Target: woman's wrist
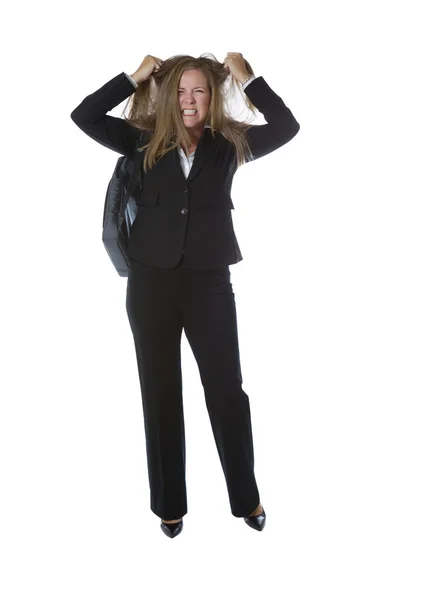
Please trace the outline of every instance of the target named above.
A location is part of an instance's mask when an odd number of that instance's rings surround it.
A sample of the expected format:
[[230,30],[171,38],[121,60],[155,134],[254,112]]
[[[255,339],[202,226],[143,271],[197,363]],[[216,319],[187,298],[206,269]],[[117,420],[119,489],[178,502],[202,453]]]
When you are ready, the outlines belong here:
[[246,82],[253,77],[255,76],[248,73],[247,73],[239,80],[242,86]]
[[136,72],[132,74],[131,73],[130,77],[135,80],[138,84],[142,81],[142,79],[138,73]]

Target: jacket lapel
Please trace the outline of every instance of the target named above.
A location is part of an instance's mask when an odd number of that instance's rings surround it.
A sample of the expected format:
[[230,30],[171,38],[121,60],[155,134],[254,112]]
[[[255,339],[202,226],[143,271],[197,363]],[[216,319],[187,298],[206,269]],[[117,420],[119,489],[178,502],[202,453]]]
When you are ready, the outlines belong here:
[[170,164],[164,164],[164,168],[170,167],[172,172],[184,183],[187,185],[201,172],[207,158],[214,159],[215,153],[217,146],[217,138],[214,139],[211,132],[211,128],[205,127],[199,140],[194,156],[194,160],[187,179],[186,178],[181,166],[178,148],[176,148],[165,156],[163,160],[170,157]]

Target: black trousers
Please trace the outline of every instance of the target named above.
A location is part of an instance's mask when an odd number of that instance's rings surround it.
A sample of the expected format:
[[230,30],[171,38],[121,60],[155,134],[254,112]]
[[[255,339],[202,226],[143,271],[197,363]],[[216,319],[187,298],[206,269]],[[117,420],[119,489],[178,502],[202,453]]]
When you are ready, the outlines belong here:
[[185,268],[183,255],[179,265],[171,270],[147,265],[132,260],[127,283],[126,307],[135,345],[142,398],[152,512],[164,520],[179,519],[187,513],[185,443],[185,433],[182,392],[181,339],[183,327],[198,366],[213,434],[226,481],[232,514],[236,517],[247,516],[256,509],[260,501],[254,473],[254,457],[249,398],[243,390],[238,341],[236,308],[229,267],[207,271],[196,271]]

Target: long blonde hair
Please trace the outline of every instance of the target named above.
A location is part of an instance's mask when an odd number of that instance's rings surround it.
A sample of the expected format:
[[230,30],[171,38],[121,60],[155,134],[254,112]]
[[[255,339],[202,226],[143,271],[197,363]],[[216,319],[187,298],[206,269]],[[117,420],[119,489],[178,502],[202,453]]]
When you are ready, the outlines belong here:
[[[236,151],[237,168],[253,158],[245,134],[251,126],[248,120],[240,121],[235,120],[228,111],[227,104],[229,97],[235,93],[237,86],[241,86],[224,67],[224,64],[203,55],[198,58],[186,55],[176,55],[164,61],[158,72],[154,71],[149,79],[139,83],[138,87],[125,106],[124,111],[130,106],[129,116],[124,116],[125,120],[140,130],[152,132],[149,142],[141,148],[146,149],[143,165],[144,172],[153,167],[160,158],[180,145],[189,148],[192,143],[182,119],[178,98],[178,90],[182,73],[189,69],[200,69],[205,75],[210,89],[211,99],[206,122],[212,129],[213,138],[217,131],[232,143]],[[256,109],[248,97],[242,94],[243,99],[254,116]],[[248,73],[254,75],[253,70],[245,59],[245,66]],[[224,86],[230,77],[231,83],[226,95]]]

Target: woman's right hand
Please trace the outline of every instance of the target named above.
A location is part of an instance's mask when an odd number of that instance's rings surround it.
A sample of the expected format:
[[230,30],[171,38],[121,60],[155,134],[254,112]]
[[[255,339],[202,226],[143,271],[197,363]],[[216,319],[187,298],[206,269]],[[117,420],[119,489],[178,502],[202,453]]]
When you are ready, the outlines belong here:
[[162,66],[163,62],[160,58],[149,55],[146,55],[141,64],[138,68],[131,76],[138,83],[145,80],[149,79],[151,75],[154,71],[158,71],[161,66]]

